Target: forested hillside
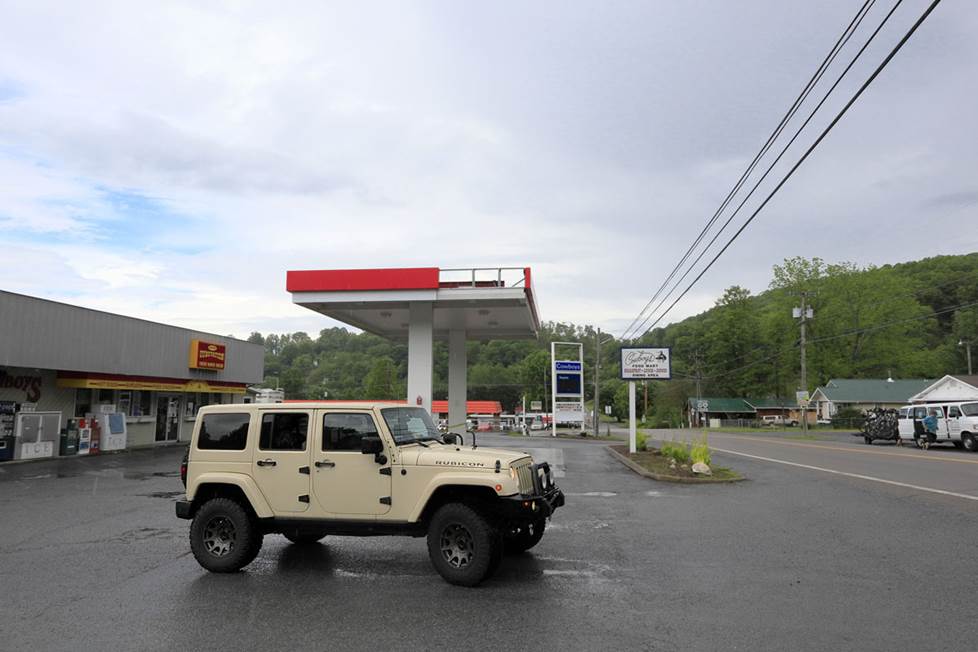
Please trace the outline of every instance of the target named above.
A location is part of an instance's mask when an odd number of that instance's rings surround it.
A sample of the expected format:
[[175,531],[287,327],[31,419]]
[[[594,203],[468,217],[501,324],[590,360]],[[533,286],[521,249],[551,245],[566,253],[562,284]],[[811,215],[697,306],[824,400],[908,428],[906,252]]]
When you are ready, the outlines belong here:
[[[656,420],[677,423],[684,400],[695,393],[695,378],[699,377],[703,396],[792,397],[799,381],[799,327],[791,312],[803,291],[815,314],[808,324],[808,390],[832,378],[929,377],[966,372],[964,348],[958,345],[959,340],[978,342],[978,253],[959,256],[944,256],[883,267],[860,268],[851,263],[827,263],[820,259],[792,258],[774,268],[769,289],[756,296],[738,286],[729,287],[711,310],[644,335],[639,343],[673,348],[674,381],[648,384],[649,406]],[[333,328],[323,330],[315,340],[305,333],[262,335],[254,332],[249,339],[264,344],[266,351],[266,386],[281,386],[289,398],[401,398],[405,389],[407,347],[369,334]],[[587,358],[585,377],[589,401],[593,396],[594,331],[591,326],[546,322],[537,341],[469,342],[469,399],[498,399],[510,410],[526,395],[528,400],[547,400],[549,345],[552,340],[585,342]],[[618,380],[617,349],[621,343],[612,339],[601,348],[601,404],[613,402],[617,413],[624,412],[625,386]],[[447,397],[447,346],[435,344],[435,398]]]

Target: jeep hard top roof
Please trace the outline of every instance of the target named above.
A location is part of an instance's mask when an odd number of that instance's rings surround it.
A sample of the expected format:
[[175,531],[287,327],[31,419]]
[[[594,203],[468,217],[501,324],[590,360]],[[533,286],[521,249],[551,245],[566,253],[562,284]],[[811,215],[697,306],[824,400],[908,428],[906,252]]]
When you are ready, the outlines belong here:
[[207,405],[200,408],[199,413],[222,412],[239,412],[253,410],[313,409],[349,409],[368,410],[376,408],[407,407],[413,407],[402,402],[392,401],[359,401],[354,400],[346,402],[325,401],[294,401],[278,403],[240,403]]

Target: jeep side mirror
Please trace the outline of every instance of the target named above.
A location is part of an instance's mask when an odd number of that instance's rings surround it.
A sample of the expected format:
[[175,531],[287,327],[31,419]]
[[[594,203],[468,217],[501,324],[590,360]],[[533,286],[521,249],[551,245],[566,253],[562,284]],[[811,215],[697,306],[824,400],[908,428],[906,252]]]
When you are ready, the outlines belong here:
[[381,439],[378,437],[370,436],[366,436],[361,438],[361,452],[364,454],[373,454],[375,455],[383,452],[383,445]]
[[463,445],[464,441],[461,435],[457,433],[447,433],[442,436],[442,443],[450,445]]

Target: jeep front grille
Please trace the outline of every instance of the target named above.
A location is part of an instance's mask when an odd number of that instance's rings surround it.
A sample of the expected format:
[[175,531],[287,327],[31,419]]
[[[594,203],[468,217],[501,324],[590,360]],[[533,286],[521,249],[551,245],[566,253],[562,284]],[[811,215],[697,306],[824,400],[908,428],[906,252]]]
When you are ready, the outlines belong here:
[[520,492],[521,494],[528,495],[534,493],[534,485],[532,473],[532,462],[528,459],[524,459],[513,463],[512,467],[516,469]]

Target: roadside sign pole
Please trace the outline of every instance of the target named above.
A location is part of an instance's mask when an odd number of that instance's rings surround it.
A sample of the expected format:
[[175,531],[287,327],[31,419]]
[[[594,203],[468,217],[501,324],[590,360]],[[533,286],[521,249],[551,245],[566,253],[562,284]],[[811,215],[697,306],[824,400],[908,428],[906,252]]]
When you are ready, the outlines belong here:
[[557,375],[555,365],[556,355],[555,357],[556,343],[551,341],[551,360],[550,364],[551,368],[551,413],[552,437],[557,438],[556,402],[557,398]]
[[629,381],[629,449],[630,453],[637,453],[636,421],[636,392],[635,381]]
[[649,379],[656,380],[671,380],[671,350],[667,347],[621,347],[620,352],[620,378],[624,381],[628,381],[629,405],[629,451],[633,454],[637,452],[636,396],[635,380],[642,380],[645,384]]

